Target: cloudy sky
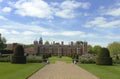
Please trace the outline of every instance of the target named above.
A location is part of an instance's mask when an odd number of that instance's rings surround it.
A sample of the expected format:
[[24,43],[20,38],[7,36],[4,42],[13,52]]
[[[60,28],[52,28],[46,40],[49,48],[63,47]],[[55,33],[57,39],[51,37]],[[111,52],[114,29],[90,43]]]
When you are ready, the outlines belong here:
[[84,41],[88,41],[89,44],[93,45],[97,45],[106,46],[111,42],[116,41],[120,41],[120,0],[0,0],[0,33],[7,39],[7,43],[11,43],[15,42],[27,44],[32,44],[34,40],[38,40],[41,36],[45,40],[52,41],[56,41],[58,42],[63,40],[66,44],[70,41],[75,41],[79,40]]

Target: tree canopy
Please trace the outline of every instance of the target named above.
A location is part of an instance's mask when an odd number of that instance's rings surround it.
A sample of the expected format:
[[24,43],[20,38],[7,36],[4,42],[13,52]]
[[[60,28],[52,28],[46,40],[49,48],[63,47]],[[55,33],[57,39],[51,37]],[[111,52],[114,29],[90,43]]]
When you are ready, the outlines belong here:
[[120,54],[120,42],[113,42],[114,43],[110,43],[108,46],[109,52],[110,50],[110,55],[116,55]]
[[88,45],[87,50],[88,48],[88,53],[93,54],[93,47],[90,45]]
[[80,41],[76,41],[77,42],[74,44],[79,45],[84,42]]
[[98,45],[95,45],[93,48],[94,54],[95,54],[99,53],[102,47]]
[[1,37],[0,42],[0,49],[2,49],[6,48],[6,39],[3,37]]
[[45,45],[49,45],[50,44],[48,40],[47,42],[46,40]]
[[88,45],[88,53],[96,55],[98,53],[99,53],[102,47],[98,45],[96,45],[93,47],[90,45]]

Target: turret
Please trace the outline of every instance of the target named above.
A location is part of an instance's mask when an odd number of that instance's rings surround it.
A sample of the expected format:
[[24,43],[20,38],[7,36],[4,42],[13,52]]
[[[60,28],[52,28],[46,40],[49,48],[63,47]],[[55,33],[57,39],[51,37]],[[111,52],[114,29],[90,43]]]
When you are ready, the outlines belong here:
[[37,44],[38,46],[38,41],[36,39],[34,42],[35,47]]
[[85,42],[87,41],[83,42],[83,53],[87,53],[87,42]]
[[71,46],[73,46],[73,41],[71,41]]
[[64,42],[62,40],[61,45],[64,45]]
[[40,45],[43,45],[43,42],[42,37],[40,37],[39,42]]

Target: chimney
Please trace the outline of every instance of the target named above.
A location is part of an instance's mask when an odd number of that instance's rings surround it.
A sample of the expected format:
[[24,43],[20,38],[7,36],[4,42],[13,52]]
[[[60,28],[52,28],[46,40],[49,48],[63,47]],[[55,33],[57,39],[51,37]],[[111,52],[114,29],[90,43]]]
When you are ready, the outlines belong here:
[[73,41],[71,41],[71,45],[73,46]]
[[64,42],[62,40],[61,45],[64,45]]

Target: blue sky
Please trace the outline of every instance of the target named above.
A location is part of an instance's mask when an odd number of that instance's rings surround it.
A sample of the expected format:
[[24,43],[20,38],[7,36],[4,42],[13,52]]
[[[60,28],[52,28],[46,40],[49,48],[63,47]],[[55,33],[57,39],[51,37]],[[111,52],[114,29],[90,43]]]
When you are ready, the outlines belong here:
[[7,43],[11,43],[15,42],[27,44],[32,44],[34,40],[39,40],[40,37],[43,37],[44,41],[48,40],[49,42],[55,41],[59,42],[64,40],[66,44],[70,42],[71,41],[86,41],[89,43],[87,44],[96,45],[107,46],[110,42],[116,41],[120,42],[120,0],[0,0],[0,33],[7,39]]

